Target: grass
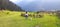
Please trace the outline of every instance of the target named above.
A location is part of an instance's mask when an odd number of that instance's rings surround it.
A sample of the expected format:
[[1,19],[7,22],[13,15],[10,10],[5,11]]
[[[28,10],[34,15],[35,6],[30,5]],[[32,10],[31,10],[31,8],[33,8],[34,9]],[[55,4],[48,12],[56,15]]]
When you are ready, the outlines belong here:
[[[41,18],[39,18],[28,17],[27,21],[25,18],[25,17],[20,16],[21,12],[8,11],[0,11],[0,27],[39,27],[37,26],[42,27],[60,27],[60,20],[54,15],[51,16],[47,14],[43,14],[45,15]],[[9,12],[9,14],[6,13]],[[31,20],[30,18],[31,18],[33,19]]]

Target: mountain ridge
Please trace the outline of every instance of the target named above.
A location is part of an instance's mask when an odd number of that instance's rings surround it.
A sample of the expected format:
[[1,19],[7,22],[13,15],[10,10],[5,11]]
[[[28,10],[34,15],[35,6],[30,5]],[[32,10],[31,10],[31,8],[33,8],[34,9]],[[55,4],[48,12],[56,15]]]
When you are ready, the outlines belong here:
[[20,6],[19,6],[8,0],[0,0],[0,4],[1,2],[0,6],[0,10],[6,10],[17,11],[23,11]]

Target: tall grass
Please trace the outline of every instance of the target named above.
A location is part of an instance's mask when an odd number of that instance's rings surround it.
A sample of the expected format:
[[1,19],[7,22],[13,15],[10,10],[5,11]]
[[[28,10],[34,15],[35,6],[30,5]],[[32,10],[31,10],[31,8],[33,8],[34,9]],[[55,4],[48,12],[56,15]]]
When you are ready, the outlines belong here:
[[[58,16],[53,15],[51,16],[48,14],[44,14],[44,17],[40,18],[37,18],[29,17],[28,18],[26,21],[25,17],[20,16],[20,15],[22,12],[9,11],[5,11],[1,12],[0,10],[0,27],[60,27],[60,23],[58,22],[60,22],[57,17]],[[9,12],[9,14],[6,13]],[[31,18],[33,19],[31,20],[30,18]],[[30,11],[30,13],[31,13],[31,12]]]

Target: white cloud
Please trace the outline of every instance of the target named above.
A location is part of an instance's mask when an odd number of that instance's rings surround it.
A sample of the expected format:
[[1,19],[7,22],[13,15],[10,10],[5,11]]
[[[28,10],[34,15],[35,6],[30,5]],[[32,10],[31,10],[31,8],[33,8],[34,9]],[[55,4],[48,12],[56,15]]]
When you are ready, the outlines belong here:
[[27,3],[32,2],[36,0],[34,0],[23,0],[23,2],[29,2]]
[[16,2],[20,2],[24,0],[11,0],[9,1]]

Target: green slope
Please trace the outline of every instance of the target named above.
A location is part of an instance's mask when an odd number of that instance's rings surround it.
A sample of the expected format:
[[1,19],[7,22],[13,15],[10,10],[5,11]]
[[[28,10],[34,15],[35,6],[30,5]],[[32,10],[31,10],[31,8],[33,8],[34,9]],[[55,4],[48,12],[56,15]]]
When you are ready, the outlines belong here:
[[[45,14],[44,17],[40,18],[36,18],[30,17],[26,20],[25,17],[20,16],[21,12],[8,11],[0,11],[0,27],[60,27],[60,25],[59,21],[57,17],[53,15],[51,16]],[[6,13],[9,12],[9,14]],[[32,20],[30,19],[32,18]]]

